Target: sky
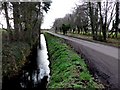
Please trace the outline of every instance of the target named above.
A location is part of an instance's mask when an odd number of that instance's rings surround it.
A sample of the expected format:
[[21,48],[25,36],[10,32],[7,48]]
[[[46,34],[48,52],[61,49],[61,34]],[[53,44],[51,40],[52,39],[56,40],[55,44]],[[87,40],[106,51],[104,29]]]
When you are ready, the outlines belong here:
[[[6,18],[5,17],[5,13],[3,9],[2,12],[0,12],[0,28],[2,28],[2,25],[1,24],[3,24],[3,28],[7,28]],[[11,18],[13,18],[13,14],[11,13],[13,13],[9,8],[8,10],[8,16]],[[9,20],[11,27],[14,27],[13,20]]]
[[[52,1],[50,8],[50,9],[46,14],[44,11],[44,16],[42,25],[41,26],[42,29],[47,29],[51,28],[56,18],[61,18],[65,16],[66,14],[71,13],[73,12],[71,11],[75,10],[72,8],[76,7],[76,4],[80,4],[80,1],[82,2],[82,0],[50,0]],[[3,17],[5,16],[0,13],[0,24],[1,22],[4,26],[5,29],[7,27],[5,18]],[[13,23],[13,21],[10,21],[12,28],[14,26]],[[0,29],[2,26],[3,25],[0,25]],[[10,14],[9,16],[11,16]]]
[[42,26],[41,27],[42,29],[46,28],[44,29],[51,28],[56,18],[61,18],[65,16],[66,14],[71,13],[72,13],[73,9],[73,7],[75,7],[79,0],[52,0],[51,6],[50,7],[50,11],[49,9],[48,13],[45,14]]
[[[52,27],[53,23],[54,22],[56,18],[61,18],[65,16],[66,14],[71,13],[72,13],[73,9],[73,7],[75,7],[79,0],[51,0],[52,2],[50,8],[50,9],[46,14],[44,11],[44,15],[43,24],[41,26],[41,28],[45,29],[43,28],[47,29]],[[0,14],[0,24],[1,22],[4,26],[2,27],[6,28],[7,27],[5,17],[4,19],[4,15]],[[13,23],[11,21],[11,23],[13,27]],[[2,26],[3,25],[0,25],[0,29]]]
[[[47,29],[51,28],[56,18],[61,18],[65,16],[66,14],[71,13],[72,13],[74,6],[75,8],[77,3],[78,5],[83,1],[85,0],[52,0],[52,5],[51,3],[50,10],[49,9],[48,13],[45,14],[42,26],[41,27],[43,30],[44,28]],[[112,28],[112,22],[110,25],[110,28]],[[108,17],[109,19],[110,15],[108,12]],[[105,0],[101,0],[103,1]]]
[[3,14],[0,13],[0,21],[1,25],[0,23],[0,28],[3,26],[1,24],[3,24],[5,29],[7,27],[6,22],[6,21]]

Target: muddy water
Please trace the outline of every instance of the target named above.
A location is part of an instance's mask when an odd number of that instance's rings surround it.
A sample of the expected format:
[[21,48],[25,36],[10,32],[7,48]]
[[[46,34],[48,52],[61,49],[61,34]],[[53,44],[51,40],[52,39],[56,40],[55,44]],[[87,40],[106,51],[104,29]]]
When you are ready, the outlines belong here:
[[34,89],[32,90],[36,89],[38,90],[42,88],[44,90],[46,89],[47,83],[49,82],[50,74],[49,76],[50,72],[49,65],[48,55],[45,38],[43,34],[41,34],[40,42],[41,44],[41,49],[38,48],[37,44],[33,47],[32,51],[28,59],[29,63],[30,64],[28,64],[24,67],[20,73],[21,74],[17,76],[12,78],[9,81],[8,79],[4,80],[3,86],[2,90],[13,89],[11,90],[18,89]]

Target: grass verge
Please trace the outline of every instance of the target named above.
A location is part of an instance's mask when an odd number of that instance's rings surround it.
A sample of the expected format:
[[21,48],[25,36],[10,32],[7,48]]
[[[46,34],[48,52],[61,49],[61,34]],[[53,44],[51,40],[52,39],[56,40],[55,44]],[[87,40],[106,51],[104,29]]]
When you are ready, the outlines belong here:
[[51,66],[51,77],[50,81],[48,85],[48,88],[87,88],[91,89],[96,88],[104,88],[104,87],[101,83],[95,82],[95,80],[90,73],[87,68],[87,66],[84,61],[84,60],[80,58],[78,54],[73,51],[70,47],[65,44],[63,39],[55,37],[47,33],[45,33],[45,35],[48,47],[49,57],[51,65],[50,68]]
[[[107,38],[107,41],[106,42],[94,40],[93,39],[91,35],[86,35],[74,33],[75,34],[71,33],[67,33],[67,37],[68,36],[80,39],[85,40],[92,42],[99,43],[105,45],[111,46],[115,47],[120,48],[120,37],[119,35],[118,39],[112,38]],[[58,32],[58,34],[63,34],[59,32]]]

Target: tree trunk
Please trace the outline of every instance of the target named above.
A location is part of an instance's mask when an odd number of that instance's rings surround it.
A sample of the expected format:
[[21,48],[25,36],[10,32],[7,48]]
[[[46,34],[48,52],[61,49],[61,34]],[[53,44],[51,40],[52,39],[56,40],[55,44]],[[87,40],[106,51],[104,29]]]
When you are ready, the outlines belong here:
[[95,11],[95,17],[96,21],[95,19],[96,24],[95,27],[96,25],[95,30],[95,35],[97,40],[98,38],[97,39],[98,33],[98,3]]
[[98,2],[98,4],[100,12],[100,37],[102,41],[101,32],[102,30],[102,33],[104,33],[103,28],[103,18],[101,10],[101,2]]
[[7,25],[7,29],[10,30],[9,18],[8,14],[7,3],[8,2],[4,2],[4,6],[5,14]]
[[8,13],[7,2],[4,2],[4,7],[6,20],[7,26],[7,30],[9,34],[8,39],[9,40],[10,39],[11,41],[12,37],[12,33],[10,29],[10,26]]
[[108,1],[107,0],[106,4],[105,17],[105,21],[104,25],[103,32],[104,41],[106,41],[106,37],[107,27],[107,14],[108,10],[107,9],[108,5]]
[[[41,40],[40,36],[41,32],[41,22],[39,20],[39,49],[41,49]],[[41,19],[39,18],[41,15],[41,10],[40,6],[41,8],[41,3],[39,3],[39,14],[38,19]]]
[[119,2],[116,2],[116,18],[115,29],[115,33],[116,39],[118,35],[116,34],[118,34],[118,30],[119,20]]
[[93,15],[93,9],[91,5],[91,2],[89,2],[89,8],[90,18],[92,30],[93,40],[97,39],[95,37],[95,32],[94,34],[95,29],[94,28]]
[[12,3],[13,7],[13,11],[14,23],[15,36],[15,40],[19,40],[19,29],[20,31],[19,24],[19,18],[20,18],[18,6],[19,6],[19,3],[18,2],[14,2]]

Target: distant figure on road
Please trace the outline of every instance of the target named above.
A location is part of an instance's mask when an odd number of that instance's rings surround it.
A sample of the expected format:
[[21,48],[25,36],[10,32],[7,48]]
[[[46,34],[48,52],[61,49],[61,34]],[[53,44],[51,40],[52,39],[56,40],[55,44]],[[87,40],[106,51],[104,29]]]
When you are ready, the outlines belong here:
[[74,27],[73,30],[73,35],[76,29]]
[[62,23],[62,28],[64,36],[66,33],[67,35],[67,30],[71,29],[70,28],[70,25],[68,23],[67,25],[63,24]]
[[55,33],[57,33],[57,27],[55,27]]

